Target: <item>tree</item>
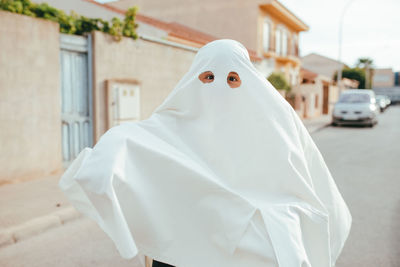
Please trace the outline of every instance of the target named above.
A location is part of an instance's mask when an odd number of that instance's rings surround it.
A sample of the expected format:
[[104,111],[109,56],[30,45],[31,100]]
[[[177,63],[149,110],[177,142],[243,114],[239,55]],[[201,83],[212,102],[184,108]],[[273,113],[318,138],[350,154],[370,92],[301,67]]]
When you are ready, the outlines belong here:
[[372,66],[373,64],[373,59],[366,57],[362,57],[357,60],[356,66],[360,68],[364,68],[364,69],[368,66]]
[[[365,73],[364,69],[360,68],[344,68],[342,71],[342,77],[345,78],[356,80],[360,83],[359,84],[358,88],[361,89],[365,89],[365,81],[366,81],[365,77]],[[336,82],[337,78],[337,72],[335,72],[334,79]]]
[[356,65],[358,68],[362,68],[364,70],[366,78],[366,81],[365,88],[372,88],[372,84],[373,68],[373,61],[371,58],[365,57],[363,57],[358,59]]
[[270,74],[267,79],[276,89],[281,90],[290,91],[291,88],[290,87],[289,83],[288,83],[284,74],[279,72],[274,72]]

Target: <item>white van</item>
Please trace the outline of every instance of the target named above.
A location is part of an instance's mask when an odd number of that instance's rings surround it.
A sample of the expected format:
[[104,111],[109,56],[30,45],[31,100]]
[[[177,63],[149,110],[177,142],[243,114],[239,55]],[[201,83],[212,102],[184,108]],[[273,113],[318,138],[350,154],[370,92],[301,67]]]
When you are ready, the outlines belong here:
[[335,104],[332,115],[332,125],[366,125],[372,127],[377,123],[377,114],[379,113],[379,109],[376,104],[376,100],[374,91],[367,89],[353,89],[342,92],[337,103]]

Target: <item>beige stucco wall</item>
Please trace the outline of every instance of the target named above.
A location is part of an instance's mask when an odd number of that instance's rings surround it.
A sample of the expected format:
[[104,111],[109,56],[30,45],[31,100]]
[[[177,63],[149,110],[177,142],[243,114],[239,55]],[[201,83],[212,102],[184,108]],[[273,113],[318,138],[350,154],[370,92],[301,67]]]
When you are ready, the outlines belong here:
[[99,32],[93,32],[93,47],[94,67],[93,71],[94,79],[94,86],[93,90],[94,102],[94,141],[96,142],[107,129],[107,116],[106,81],[115,79],[126,80],[135,80],[140,83],[141,111],[141,119],[145,119],[149,117],[154,109],[162,102],[189,68],[196,52],[163,44],[143,40],[143,39],[134,40],[129,38],[124,38],[119,42],[113,41],[112,37],[106,34]]
[[[312,84],[313,83],[305,84],[301,84],[292,88],[292,93],[296,95],[296,100],[295,108],[298,113],[301,117],[306,117],[308,118],[317,117],[323,114],[323,91],[324,84],[323,80],[317,78],[316,83]],[[335,85],[329,84],[328,95],[328,114],[331,114],[335,104],[339,98],[339,88]],[[315,101],[316,96],[318,99],[318,104],[313,108],[309,106],[314,103],[311,99],[312,97]],[[303,98],[304,96],[304,102]]]
[[297,108],[302,116],[308,118],[316,117],[322,114],[323,92],[323,88],[322,81],[318,80],[314,84],[310,83],[311,84],[301,84],[292,88],[292,92],[299,95],[303,97],[305,101],[301,101],[301,104]]
[[8,12],[0,11],[0,146],[1,150],[0,157],[0,184],[23,179],[29,179],[57,173],[61,170],[61,145],[59,76],[59,31],[58,24],[45,20],[33,18]]
[[329,112],[330,114],[333,110],[335,103],[338,101],[340,94],[339,88],[335,85],[329,85]]
[[220,1],[208,0],[199,1],[197,0],[171,0],[167,1],[145,0],[120,0],[122,1],[112,2],[110,4],[117,7],[125,9],[134,5],[138,5],[140,14],[148,15],[167,22],[176,22],[212,35],[218,38],[225,38],[234,39],[242,43],[249,49],[257,51],[257,29],[259,10],[258,4],[267,4],[270,0],[218,0]]
[[372,87],[375,88],[387,88],[394,87],[394,83],[395,77],[394,73],[392,69],[388,68],[389,69],[375,69],[374,72],[372,82]]

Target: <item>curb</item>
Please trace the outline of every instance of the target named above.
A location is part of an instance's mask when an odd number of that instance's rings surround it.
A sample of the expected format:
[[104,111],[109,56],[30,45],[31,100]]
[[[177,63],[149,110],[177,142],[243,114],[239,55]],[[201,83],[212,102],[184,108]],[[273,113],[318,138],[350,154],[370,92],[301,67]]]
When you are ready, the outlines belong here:
[[331,122],[326,122],[328,123],[325,123],[319,126],[309,129],[309,132],[310,134],[315,133],[331,125]]
[[81,217],[81,213],[71,206],[62,210],[51,213],[51,214],[35,218],[19,225],[14,226],[4,229],[0,229],[0,248],[9,245],[16,243],[38,234],[50,229]]

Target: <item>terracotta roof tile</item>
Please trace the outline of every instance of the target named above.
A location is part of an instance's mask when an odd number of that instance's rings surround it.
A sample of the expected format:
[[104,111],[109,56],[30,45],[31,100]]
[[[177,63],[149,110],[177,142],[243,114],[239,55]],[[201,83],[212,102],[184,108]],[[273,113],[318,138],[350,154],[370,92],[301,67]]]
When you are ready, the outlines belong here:
[[310,81],[316,80],[315,79],[318,75],[318,74],[304,68],[301,68],[300,73],[303,79],[306,79]]

